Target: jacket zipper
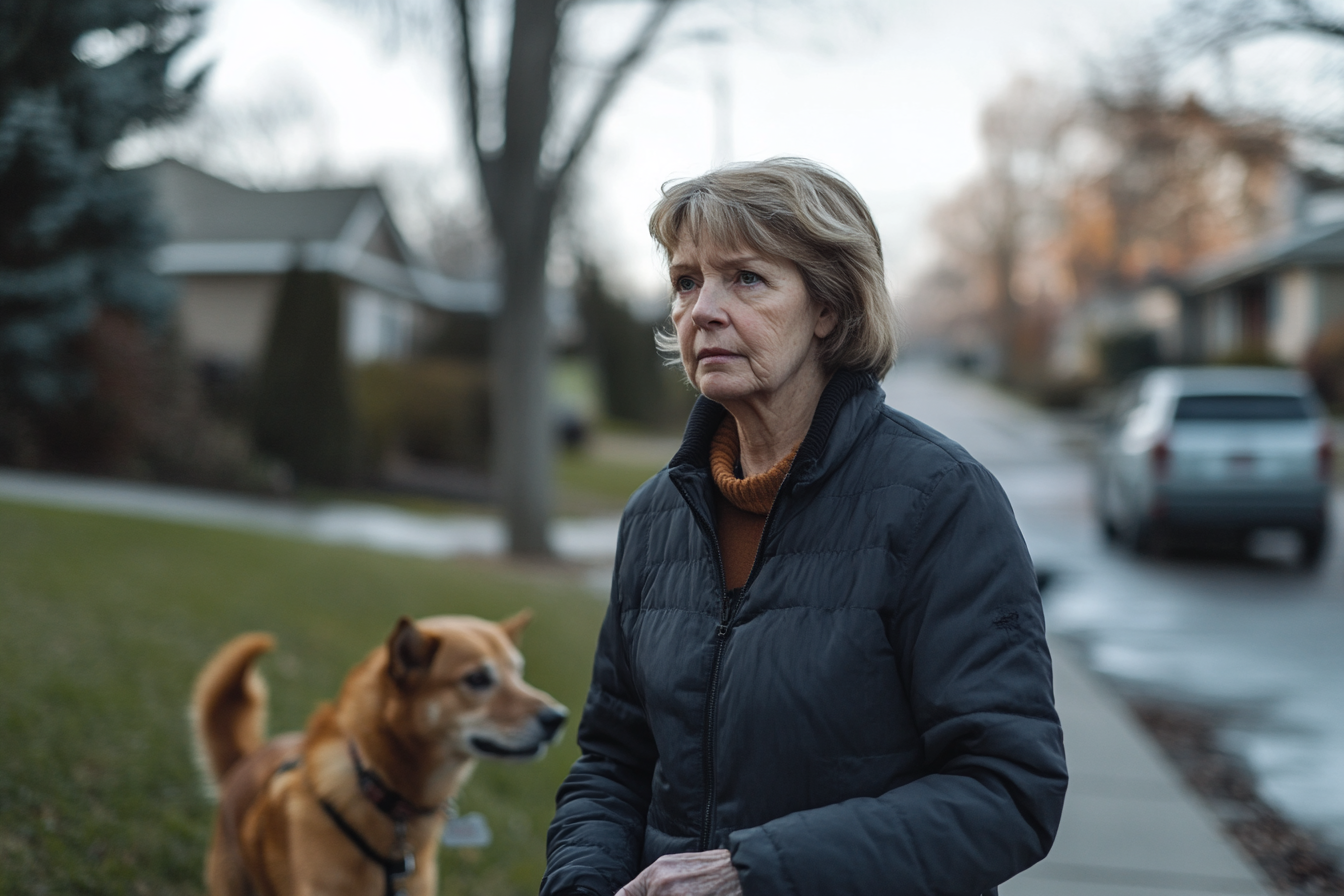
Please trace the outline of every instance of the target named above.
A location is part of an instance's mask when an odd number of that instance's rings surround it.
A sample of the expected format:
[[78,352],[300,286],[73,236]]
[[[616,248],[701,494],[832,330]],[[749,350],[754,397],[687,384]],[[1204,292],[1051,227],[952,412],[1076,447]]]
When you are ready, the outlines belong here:
[[709,849],[713,810],[716,800],[716,787],[713,757],[714,739],[714,713],[723,655],[733,619],[744,601],[748,590],[758,571],[766,539],[773,521],[778,500],[791,476],[792,468],[783,479],[766,519],[747,581],[740,590],[736,599],[730,600],[720,546],[715,530],[702,516],[680,483],[675,484],[699,525],[711,541],[720,581],[720,622],[716,631],[716,643],[706,704],[702,750],[702,764],[706,790],[705,803],[698,849],[703,852]]
[[712,756],[712,723],[719,675],[728,627],[729,615],[729,602],[726,578],[720,547],[715,530],[698,510],[684,487],[674,480],[675,485],[690,509],[697,523],[711,542],[720,584],[720,622],[716,631],[716,644],[706,705],[702,746],[702,768],[706,789],[706,799],[699,850],[707,850],[714,797],[714,772]]

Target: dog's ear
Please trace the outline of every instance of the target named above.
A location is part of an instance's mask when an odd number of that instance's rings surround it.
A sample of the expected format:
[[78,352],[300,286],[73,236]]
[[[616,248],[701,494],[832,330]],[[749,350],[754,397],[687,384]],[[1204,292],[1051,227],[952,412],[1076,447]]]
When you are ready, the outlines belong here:
[[398,686],[406,686],[418,675],[426,671],[430,665],[439,645],[438,639],[421,631],[408,617],[402,616],[387,641],[388,663],[388,674]]
[[499,623],[500,627],[506,634],[515,646],[519,645],[523,631],[530,622],[533,616],[532,611],[524,609],[513,616]]

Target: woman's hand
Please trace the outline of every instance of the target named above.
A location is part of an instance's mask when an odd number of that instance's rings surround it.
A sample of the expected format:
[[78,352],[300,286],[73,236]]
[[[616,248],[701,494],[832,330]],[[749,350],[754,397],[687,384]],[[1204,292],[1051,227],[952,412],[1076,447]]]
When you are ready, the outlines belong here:
[[618,892],[615,896],[743,896],[737,871],[731,863],[729,850],[721,850],[667,855],[658,859]]

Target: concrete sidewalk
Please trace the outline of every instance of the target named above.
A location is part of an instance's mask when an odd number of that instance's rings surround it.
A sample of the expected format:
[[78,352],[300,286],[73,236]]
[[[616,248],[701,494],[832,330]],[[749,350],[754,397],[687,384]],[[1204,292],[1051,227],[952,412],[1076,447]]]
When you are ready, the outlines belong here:
[[1000,887],[1001,896],[1262,896],[1272,891],[1262,884],[1257,872],[1228,841],[1201,799],[1190,791],[1121,702],[1091,675],[1067,642],[1052,640],[1057,707],[1062,721],[1071,780],[1058,839],[1046,860]]

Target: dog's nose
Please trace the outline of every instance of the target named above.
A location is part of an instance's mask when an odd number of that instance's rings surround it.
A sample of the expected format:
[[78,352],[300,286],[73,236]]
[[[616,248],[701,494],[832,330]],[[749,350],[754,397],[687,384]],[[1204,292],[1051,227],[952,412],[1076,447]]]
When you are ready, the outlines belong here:
[[536,718],[542,729],[547,740],[553,738],[564,724],[568,714],[564,707],[548,707],[539,711]]

